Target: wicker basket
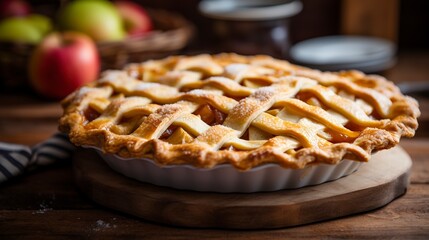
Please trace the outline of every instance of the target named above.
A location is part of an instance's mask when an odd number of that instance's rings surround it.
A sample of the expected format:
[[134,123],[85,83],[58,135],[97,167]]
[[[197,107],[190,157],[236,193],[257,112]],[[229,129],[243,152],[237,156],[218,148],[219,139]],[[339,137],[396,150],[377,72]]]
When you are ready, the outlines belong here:
[[[123,67],[126,64],[132,62],[139,62],[150,59],[160,58],[177,53],[180,50],[185,47],[190,40],[192,36],[194,28],[188,21],[178,14],[168,11],[163,10],[147,9],[153,21],[155,30],[144,36],[138,37],[128,38],[122,41],[112,42],[99,42],[97,43],[102,65],[102,70],[109,69],[115,69]],[[21,90],[28,89],[28,59],[36,45],[18,43],[0,42],[0,91]]]
[[99,51],[102,59],[103,69],[122,68],[126,63],[135,62],[139,62],[154,58],[161,58],[172,54],[183,48],[187,44],[191,37],[193,32],[193,27],[189,22],[180,16],[171,12],[163,10],[149,10],[148,11],[153,20],[156,30],[146,36],[138,38],[130,38],[124,41],[118,42],[106,42],[98,44]]

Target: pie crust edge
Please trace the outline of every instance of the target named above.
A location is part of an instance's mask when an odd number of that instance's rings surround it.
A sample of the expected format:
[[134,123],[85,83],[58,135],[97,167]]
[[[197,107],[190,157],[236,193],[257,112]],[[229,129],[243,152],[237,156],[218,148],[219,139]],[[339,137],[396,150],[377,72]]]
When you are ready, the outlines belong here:
[[[278,151],[268,143],[263,146],[253,150],[245,151],[212,150],[204,145],[190,144],[183,144],[173,145],[159,139],[146,140],[142,138],[118,135],[104,129],[93,129],[88,132],[85,128],[85,119],[80,108],[82,101],[85,101],[86,94],[78,94],[78,90],[62,101],[64,113],[60,120],[59,130],[68,134],[70,139],[74,144],[82,146],[95,146],[107,153],[112,153],[124,158],[150,158],[162,165],[189,164],[201,168],[210,168],[216,165],[228,163],[241,170],[246,170],[267,163],[275,163],[287,168],[303,168],[309,164],[322,163],[335,164],[344,159],[363,161],[368,161],[371,154],[383,149],[388,149],[398,144],[401,137],[413,137],[418,126],[417,118],[420,114],[417,101],[410,97],[402,95],[393,83],[381,77],[370,78],[377,86],[395,90],[395,101],[390,108],[389,115],[394,117],[385,123],[384,129],[367,127],[361,133],[352,143],[336,143],[323,147],[302,148],[292,155]],[[355,71],[347,73],[345,72],[337,74],[363,74]],[[305,72],[305,68],[297,66]],[[307,70],[313,73],[317,70]],[[96,84],[91,82],[90,87]],[[150,148],[151,155],[147,153]],[[184,55],[178,58],[186,58]]]

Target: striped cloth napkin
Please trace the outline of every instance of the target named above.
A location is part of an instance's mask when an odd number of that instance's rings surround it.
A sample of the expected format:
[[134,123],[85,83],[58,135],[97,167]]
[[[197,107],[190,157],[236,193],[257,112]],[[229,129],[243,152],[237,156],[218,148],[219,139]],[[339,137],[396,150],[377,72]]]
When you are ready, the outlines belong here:
[[69,142],[68,137],[64,134],[58,133],[47,140],[31,148],[24,145],[12,144],[0,142],[0,183],[4,182],[14,177],[22,174],[30,168],[36,166],[49,165],[55,163],[70,161],[73,152],[75,148],[73,144]]

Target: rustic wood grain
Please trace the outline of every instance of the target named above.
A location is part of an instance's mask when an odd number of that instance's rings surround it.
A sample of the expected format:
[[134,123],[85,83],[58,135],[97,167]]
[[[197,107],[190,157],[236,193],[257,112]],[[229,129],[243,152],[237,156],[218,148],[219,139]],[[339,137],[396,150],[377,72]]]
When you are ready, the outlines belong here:
[[58,131],[58,121],[62,113],[61,107],[58,101],[52,101],[42,100],[33,96],[23,95],[6,95],[4,96],[0,96],[0,141],[4,142],[25,144],[28,145],[34,145],[48,138]]
[[271,230],[259,230],[255,231],[207,229],[179,228],[152,223],[107,209],[65,210],[47,209],[14,211],[10,210],[0,210],[0,233],[3,239],[82,239],[86,238],[107,239],[228,239],[300,239],[304,238],[321,239],[427,239],[429,231],[429,223],[427,203],[429,202],[429,186],[425,184],[411,185],[406,194],[383,208],[358,215],[296,227]]
[[429,143],[428,139],[414,139],[412,140],[408,139],[402,141],[400,145],[408,152],[413,162],[411,178],[411,183],[420,184],[429,184]]
[[397,147],[388,151],[382,151],[373,156],[370,162],[366,163],[355,173],[347,177],[324,184],[297,189],[262,193],[242,194],[223,194],[176,190],[142,183],[123,176],[115,172],[107,166],[93,150],[82,150],[75,155],[74,162],[77,184],[83,192],[95,201],[105,206],[157,222],[190,227],[211,227],[249,229],[274,228],[299,225],[348,215],[370,210],[384,205],[405,192],[407,186],[411,161],[409,157],[401,148]]
[[345,0],[342,2],[341,31],[343,34],[356,35],[361,35],[374,36],[388,39],[396,43],[398,37],[399,11],[399,0],[379,0],[375,1],[369,0],[362,0],[358,1],[352,0]]
[[94,208],[94,206],[83,196],[79,193],[77,188],[73,182],[71,163],[66,164],[56,165],[27,172],[24,176],[18,177],[0,185],[0,210],[37,210],[42,208],[65,209],[85,209]]
[[0,108],[0,118],[7,119],[46,119],[53,118],[57,119],[62,115],[62,110],[60,104],[55,102],[50,103],[40,103],[24,105],[14,105],[14,104],[2,106]]
[[34,145],[43,141],[49,138],[54,134],[58,132],[58,119],[8,119],[0,118],[0,141],[5,142],[21,144],[30,145]]

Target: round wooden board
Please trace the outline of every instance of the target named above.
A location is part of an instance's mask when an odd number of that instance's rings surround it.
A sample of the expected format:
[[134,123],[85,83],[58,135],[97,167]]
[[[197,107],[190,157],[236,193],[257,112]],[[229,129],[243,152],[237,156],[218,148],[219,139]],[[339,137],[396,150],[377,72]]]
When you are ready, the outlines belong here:
[[219,193],[209,193],[179,190],[143,183],[124,176],[115,172],[92,150],[81,150],[74,155],[74,170],[76,183],[83,192],[96,202],[107,207],[140,217],[150,221],[179,226],[206,228],[257,229],[288,227],[341,217],[374,209],[385,205],[400,195],[404,194],[409,183],[409,173],[411,166],[411,160],[407,153],[399,146],[390,150],[377,153],[368,163],[363,164],[357,172],[341,179],[319,185],[290,190],[285,190],[273,192],[225,194]]

